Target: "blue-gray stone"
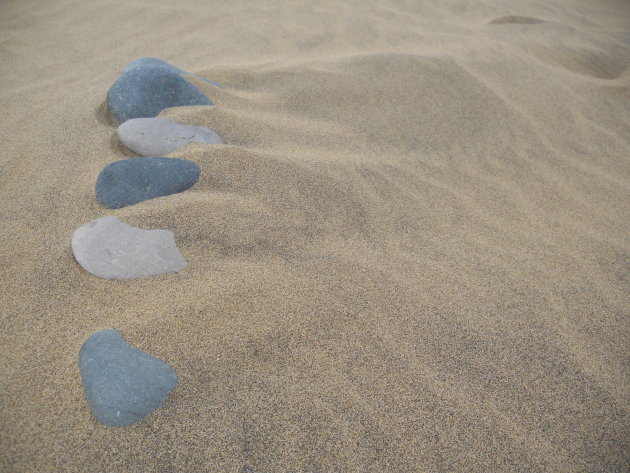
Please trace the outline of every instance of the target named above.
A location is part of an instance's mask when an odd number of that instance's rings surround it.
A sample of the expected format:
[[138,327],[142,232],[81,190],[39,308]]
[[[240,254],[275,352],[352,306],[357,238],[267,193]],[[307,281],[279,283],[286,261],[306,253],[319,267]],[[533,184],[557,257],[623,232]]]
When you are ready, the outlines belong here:
[[131,68],[117,79],[108,91],[107,102],[109,109],[116,119],[121,123],[133,118],[140,118],[155,117],[163,110],[170,107],[197,105],[212,105],[212,103],[199,89],[183,78],[180,74],[169,67],[157,65],[144,65]]
[[160,407],[170,392],[177,386],[177,376],[168,364],[132,346],[122,338],[116,330],[108,329],[93,334],[83,344],[79,353],[79,364],[85,395],[91,410],[97,420],[110,426],[118,427],[127,426],[139,421]]
[[152,57],[142,57],[144,58],[139,58],[133,61],[126,66],[123,71],[123,74],[136,67],[143,66],[161,66],[166,67],[180,74],[187,74],[187,72],[165,61],[158,58]]
[[199,79],[209,83],[219,88],[223,88],[223,86],[209,79],[190,73],[170,64],[169,63],[158,58],[150,57],[144,57],[135,60],[128,64],[123,71],[124,73],[136,67],[149,65],[152,66],[159,66],[166,67],[175,72],[181,75],[191,75]]
[[106,166],[100,173],[96,182],[96,196],[103,206],[114,209],[132,205],[150,199],[169,195],[185,191],[194,185],[200,176],[200,168],[194,163],[190,161],[176,158],[150,157],[148,158],[135,158],[117,161]]

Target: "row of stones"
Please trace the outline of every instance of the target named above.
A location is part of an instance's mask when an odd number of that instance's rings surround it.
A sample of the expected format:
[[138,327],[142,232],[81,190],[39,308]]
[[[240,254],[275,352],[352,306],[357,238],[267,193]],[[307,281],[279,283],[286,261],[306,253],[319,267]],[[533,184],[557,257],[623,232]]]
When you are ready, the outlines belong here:
[[[156,115],[168,107],[192,105],[212,105],[211,101],[198,89],[181,76],[187,72],[156,58],[141,58],[129,64],[108,92],[107,102],[110,112],[119,121],[118,136],[124,145],[143,157],[117,161],[105,167],[96,180],[96,197],[107,208],[114,209],[187,190],[197,182],[201,171],[196,164],[180,158],[151,157],[167,154],[189,142],[223,143],[218,135],[208,128],[177,124]],[[95,333],[84,342],[79,353],[79,365],[86,398],[92,412],[99,421],[111,426],[127,426],[139,421],[161,406],[168,395],[177,385],[177,377],[169,365],[126,342],[116,330],[109,329]],[[92,221],[76,230],[72,239],[72,251],[78,263],[91,274],[108,279],[137,278],[182,270],[187,263],[175,245],[174,233],[167,230],[145,230],[129,225],[115,217],[109,216]],[[195,76],[216,86],[221,86],[207,79]]]

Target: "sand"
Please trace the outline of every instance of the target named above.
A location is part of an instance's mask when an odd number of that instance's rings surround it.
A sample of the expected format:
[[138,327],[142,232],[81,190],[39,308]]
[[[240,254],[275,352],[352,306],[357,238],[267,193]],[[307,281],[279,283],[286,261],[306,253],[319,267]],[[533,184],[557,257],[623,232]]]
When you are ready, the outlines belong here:
[[[18,472],[626,472],[630,467],[630,3],[610,0],[358,1],[274,2],[6,0],[0,4],[0,227],[0,472]],[[167,109],[160,116],[218,131],[226,145],[191,144],[171,154],[199,164],[202,179],[187,192],[112,211],[98,205],[93,186],[101,168],[133,154],[118,144],[114,125],[103,105],[107,90],[127,63],[141,56],[154,56],[225,85],[224,90],[191,78],[216,106]],[[111,428],[96,422],[84,400],[78,365],[79,347],[90,334],[106,328],[116,328],[130,343],[171,364],[180,382],[161,409],[129,428]],[[189,265],[182,272],[137,280],[111,281],[91,276],[74,261],[70,245],[75,228],[110,214],[138,227],[171,229]]]

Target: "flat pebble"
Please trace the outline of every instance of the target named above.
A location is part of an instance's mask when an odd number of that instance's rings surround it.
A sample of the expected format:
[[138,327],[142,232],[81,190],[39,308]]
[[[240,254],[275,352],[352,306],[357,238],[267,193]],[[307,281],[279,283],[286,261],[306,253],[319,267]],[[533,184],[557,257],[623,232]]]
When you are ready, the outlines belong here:
[[118,127],[118,135],[121,141],[126,147],[143,156],[163,156],[190,142],[222,144],[222,139],[213,131],[204,127],[179,124],[173,122],[166,118],[160,117],[153,118],[138,118],[128,120]]
[[146,230],[129,225],[115,217],[110,216],[97,219],[77,229],[72,238],[72,250],[77,261],[85,270],[96,276],[108,279],[127,279],[159,275],[165,273],[178,271],[186,267],[187,263],[177,248],[173,232],[166,230]]
[[131,345],[114,329],[107,329],[91,335],[83,344],[79,353],[79,364],[85,395],[92,412],[99,422],[116,427],[128,426],[141,420],[161,406],[169,394],[177,386],[177,376],[168,364]]
[[99,174],[96,181],[96,195],[99,202],[107,208],[114,209],[136,204],[143,201],[182,192],[193,186],[198,180],[200,173],[200,168],[194,163],[185,159],[154,157],[148,158],[135,158],[117,161],[106,166]]
[[121,77],[114,82],[107,94],[107,104],[110,111],[121,124],[132,118],[155,117],[163,110],[170,107],[197,105],[212,105],[212,103],[200,90],[185,79],[177,72],[168,67],[159,65],[140,65],[132,68],[123,73]]

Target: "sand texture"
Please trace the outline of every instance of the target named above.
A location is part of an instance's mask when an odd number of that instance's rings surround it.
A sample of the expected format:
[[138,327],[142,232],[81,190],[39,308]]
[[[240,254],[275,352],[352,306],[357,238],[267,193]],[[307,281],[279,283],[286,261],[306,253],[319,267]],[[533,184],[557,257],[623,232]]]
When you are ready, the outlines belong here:
[[[628,472],[630,461],[630,2],[618,0],[234,1],[3,0],[0,7],[0,472],[210,472],[215,473]],[[106,210],[95,200],[95,180],[104,165],[136,155],[118,143],[116,125],[103,106],[107,91],[130,60],[151,55],[224,86],[191,79],[216,105],[167,109],[159,116],[217,131],[225,145],[191,143],[169,155],[195,162],[202,170],[199,182],[188,191],[116,210]],[[94,420],[84,397],[78,365],[79,348],[91,334],[113,327],[129,342],[173,367],[180,383],[160,409],[130,428],[110,428]],[[188,266],[180,272],[132,280],[105,280],[87,273],[73,258],[70,239],[77,227],[110,214],[140,229],[171,229]]]

